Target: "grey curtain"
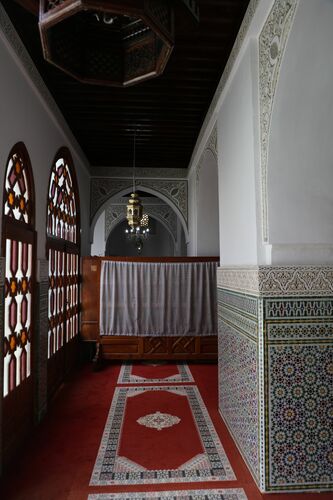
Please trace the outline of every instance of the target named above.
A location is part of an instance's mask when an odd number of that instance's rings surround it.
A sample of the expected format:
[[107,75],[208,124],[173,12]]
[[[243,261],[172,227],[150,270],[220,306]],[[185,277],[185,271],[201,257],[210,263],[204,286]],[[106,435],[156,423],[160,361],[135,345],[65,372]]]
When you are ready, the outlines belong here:
[[217,335],[216,278],[216,271],[217,263],[211,262],[189,263],[142,263],[102,261],[101,266],[100,295],[100,335],[174,336],[185,335]]

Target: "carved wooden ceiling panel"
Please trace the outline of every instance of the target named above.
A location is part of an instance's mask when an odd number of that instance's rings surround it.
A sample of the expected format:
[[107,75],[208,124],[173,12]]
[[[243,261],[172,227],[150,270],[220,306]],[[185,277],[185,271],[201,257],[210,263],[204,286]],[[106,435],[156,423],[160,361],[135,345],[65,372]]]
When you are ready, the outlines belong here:
[[128,167],[132,165],[134,131],[137,131],[136,146],[136,167],[141,168],[187,168],[203,121],[229,55],[247,7],[250,0],[199,0],[200,23],[190,22],[185,16],[177,15],[175,25],[175,46],[163,74],[155,79],[146,81],[132,87],[118,88],[81,83],[43,59],[38,27],[38,0],[1,0],[11,20],[89,161],[92,166]]

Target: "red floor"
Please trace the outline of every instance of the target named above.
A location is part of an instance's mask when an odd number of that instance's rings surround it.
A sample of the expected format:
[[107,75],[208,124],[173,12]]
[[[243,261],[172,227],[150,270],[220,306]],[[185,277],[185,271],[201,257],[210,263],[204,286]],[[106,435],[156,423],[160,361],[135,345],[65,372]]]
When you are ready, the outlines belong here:
[[[47,416],[31,438],[25,449],[13,464],[11,470],[3,479],[0,489],[0,498],[4,500],[86,500],[89,493],[115,491],[110,487],[89,487],[89,481],[96,457],[119,371],[120,365],[113,364],[105,367],[101,372],[93,373],[90,366],[86,366],[77,373],[71,382],[65,385],[50,408]],[[279,499],[332,500],[333,493],[309,494],[260,494],[252,478],[217,411],[217,366],[192,364],[190,368],[236,475],[237,481],[214,483],[214,487],[235,487],[244,489],[249,500],[266,499]],[[144,486],[127,486],[121,491],[144,491],[148,489]],[[186,484],[178,485],[174,484],[171,489],[188,489]],[[155,485],[153,490],[166,490],[166,485]],[[198,483],[193,487],[198,489],[202,485]]]

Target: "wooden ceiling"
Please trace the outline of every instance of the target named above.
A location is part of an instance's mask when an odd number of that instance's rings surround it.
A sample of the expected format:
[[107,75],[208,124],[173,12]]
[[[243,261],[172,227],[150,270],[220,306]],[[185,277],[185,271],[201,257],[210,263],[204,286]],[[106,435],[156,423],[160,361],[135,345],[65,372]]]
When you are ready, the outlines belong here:
[[175,26],[175,46],[163,75],[131,87],[124,88],[106,87],[80,83],[43,59],[38,27],[38,0],[2,0],[5,9],[70,127],[92,166],[131,167],[133,155],[133,137],[136,130],[136,166],[144,168],[187,168],[202,124],[230,53],[248,4],[250,0],[199,0],[200,16],[199,25],[183,16],[177,15]]

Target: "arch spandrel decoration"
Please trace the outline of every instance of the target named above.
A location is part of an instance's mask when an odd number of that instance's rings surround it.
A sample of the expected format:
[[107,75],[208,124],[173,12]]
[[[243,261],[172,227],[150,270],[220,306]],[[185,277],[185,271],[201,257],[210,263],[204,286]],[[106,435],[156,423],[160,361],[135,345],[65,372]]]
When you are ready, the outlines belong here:
[[[188,193],[187,180],[179,179],[172,180],[152,179],[137,179],[136,184],[137,188],[147,188],[163,195],[181,214],[186,224],[187,224],[188,214],[188,202],[187,204]],[[91,220],[106,201],[118,193],[132,188],[132,179],[97,178],[93,178],[91,184]]]
[[203,165],[206,152],[210,151],[213,155],[217,162],[218,161],[217,140],[217,124],[216,122],[211,132],[206,145],[196,168],[196,186],[198,189],[198,185],[200,177],[200,172]]
[[52,166],[49,184],[47,207],[47,247],[49,266],[49,286],[48,309],[49,326],[48,331],[48,358],[50,358],[68,342],[78,334],[79,328],[79,249],[79,208],[78,191],[72,158],[67,148],[61,148],[57,154]]
[[28,153],[23,143],[17,143],[11,151],[7,161],[4,186],[2,244],[5,261],[5,281],[3,355],[3,396],[6,397],[10,393],[31,375],[33,294],[34,258],[34,188],[32,170]]
[[262,220],[262,233],[263,241],[267,243],[269,239],[268,216],[267,187],[267,173],[269,140],[272,114],[274,99],[278,81],[281,64],[289,34],[293,21],[297,5],[297,0],[276,0],[261,32],[259,38],[259,88],[260,110],[260,136],[261,190]]

